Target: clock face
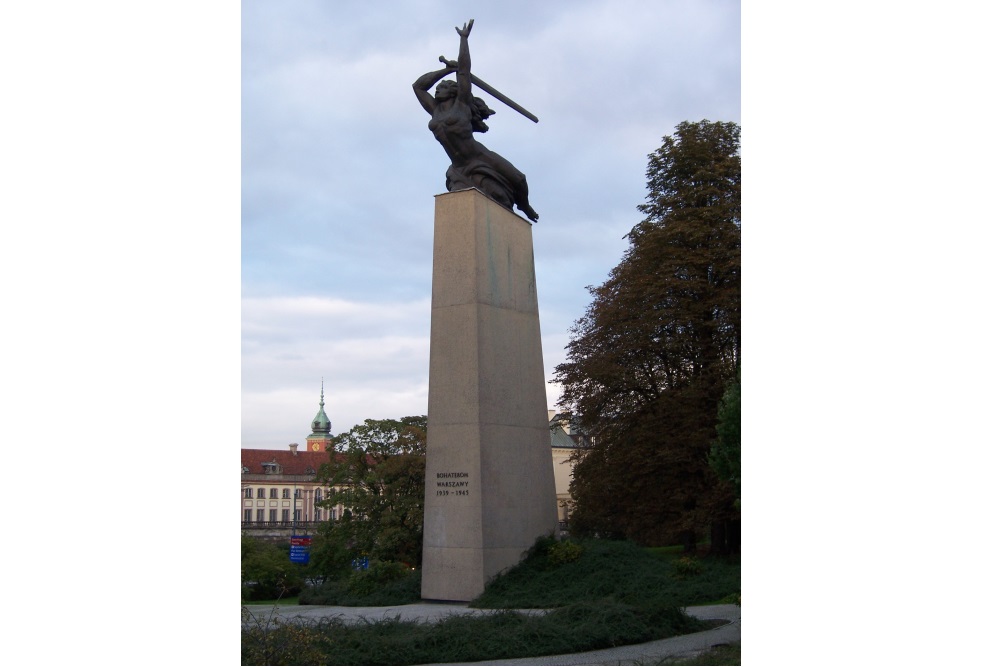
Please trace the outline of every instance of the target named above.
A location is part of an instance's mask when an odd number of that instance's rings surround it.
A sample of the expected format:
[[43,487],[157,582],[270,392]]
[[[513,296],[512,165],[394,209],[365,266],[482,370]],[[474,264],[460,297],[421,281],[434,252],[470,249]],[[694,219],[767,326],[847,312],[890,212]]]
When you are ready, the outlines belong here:
[[320,443],[313,443],[312,446],[312,450],[317,452],[320,451],[320,447],[321,449]]

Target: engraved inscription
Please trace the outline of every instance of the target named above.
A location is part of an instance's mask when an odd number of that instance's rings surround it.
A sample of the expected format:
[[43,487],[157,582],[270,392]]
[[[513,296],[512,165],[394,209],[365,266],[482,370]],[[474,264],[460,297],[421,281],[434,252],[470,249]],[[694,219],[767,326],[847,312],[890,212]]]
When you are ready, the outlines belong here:
[[436,475],[436,496],[469,496],[469,472],[438,472]]

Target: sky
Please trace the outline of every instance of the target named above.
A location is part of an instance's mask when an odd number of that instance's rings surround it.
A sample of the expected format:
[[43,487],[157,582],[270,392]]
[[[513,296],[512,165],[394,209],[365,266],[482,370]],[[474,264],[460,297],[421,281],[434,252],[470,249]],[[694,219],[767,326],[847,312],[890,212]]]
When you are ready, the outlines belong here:
[[560,390],[548,380],[563,357],[570,329],[591,301],[587,286],[602,284],[626,248],[625,234],[642,218],[635,207],[644,202],[646,158],[681,121],[740,121],[741,80],[740,3],[732,0],[654,2],[617,0],[481,3],[451,0],[393,3],[391,13],[384,3],[297,1],[242,3],[242,204],[241,209],[242,447],[282,449],[307,437],[323,383],[326,410],[336,435],[363,421],[427,413],[434,196],[445,191],[446,156],[427,128],[428,118],[410,88],[417,76],[439,68],[438,56],[456,59],[459,40],[454,28],[475,19],[470,39],[473,73],[538,116],[537,125],[480,91],[496,113],[479,140],[527,174],[531,203],[541,217],[533,232],[541,330],[549,407],[554,409]]

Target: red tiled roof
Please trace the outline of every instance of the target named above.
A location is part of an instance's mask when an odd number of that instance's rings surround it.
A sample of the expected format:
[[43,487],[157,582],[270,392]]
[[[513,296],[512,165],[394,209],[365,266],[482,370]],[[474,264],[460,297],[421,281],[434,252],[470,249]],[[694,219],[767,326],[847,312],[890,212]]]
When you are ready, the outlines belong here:
[[[268,462],[276,462],[281,468],[282,474],[297,475],[315,474],[321,464],[329,462],[329,453],[324,451],[319,452],[301,451],[294,453],[288,450],[252,449],[241,449],[241,456],[242,466],[248,468],[250,474],[262,474],[266,472],[263,463]],[[308,472],[308,468],[312,468],[312,472]]]

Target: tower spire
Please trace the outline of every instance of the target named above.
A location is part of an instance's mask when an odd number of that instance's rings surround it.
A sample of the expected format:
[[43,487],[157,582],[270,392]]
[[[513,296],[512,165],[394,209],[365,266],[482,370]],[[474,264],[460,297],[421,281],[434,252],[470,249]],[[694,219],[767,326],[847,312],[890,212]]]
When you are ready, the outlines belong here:
[[319,410],[316,414],[312,422],[312,432],[307,438],[307,448],[311,451],[324,451],[333,439],[331,435],[331,423],[325,412],[325,379],[321,377],[321,389],[319,405]]

